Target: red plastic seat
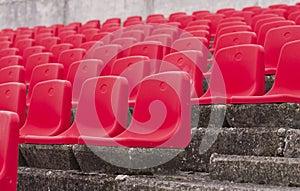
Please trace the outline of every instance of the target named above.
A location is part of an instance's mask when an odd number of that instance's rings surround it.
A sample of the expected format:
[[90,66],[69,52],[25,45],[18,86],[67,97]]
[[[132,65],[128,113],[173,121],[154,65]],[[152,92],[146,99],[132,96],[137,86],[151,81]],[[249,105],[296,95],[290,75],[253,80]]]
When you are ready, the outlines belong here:
[[164,51],[163,49],[163,56],[164,56],[170,53],[170,48],[172,44],[172,40],[170,36],[171,35],[163,34],[160,34],[156,35],[152,35],[145,38],[145,41],[157,41],[161,43],[163,47]]
[[14,47],[19,49],[19,54],[22,55],[23,55],[23,52],[25,49],[34,45],[34,40],[32,39],[24,39],[17,41],[15,45],[16,46]]
[[295,25],[295,22],[293,21],[276,21],[268,23],[262,25],[258,33],[257,38],[257,43],[260,45],[264,45],[266,36],[268,31],[271,29],[283,26],[294,25]]
[[193,104],[196,100],[201,104],[211,104],[215,103],[222,104],[230,103],[230,98],[233,96],[241,96],[264,95],[264,82],[265,82],[263,58],[264,58],[263,51],[264,53],[263,47],[259,45],[253,45],[247,44],[245,45],[238,45],[225,48],[221,49],[216,53],[215,57],[215,61],[212,66],[212,72],[210,78],[209,88],[205,94],[197,100],[197,99],[193,100]]
[[173,42],[172,46],[171,47],[171,52],[173,52],[185,50],[196,50],[203,51],[203,53],[207,53],[208,51],[207,49],[209,45],[208,39],[203,37],[187,37],[185,38],[180,38]]
[[18,141],[19,121],[18,116],[16,113],[5,111],[0,111],[0,118],[1,122],[0,133],[1,137],[0,138],[0,154],[1,158],[0,165],[0,186],[2,190],[9,191],[13,191],[17,190],[18,165]]
[[283,45],[288,42],[300,39],[300,26],[296,25],[291,25],[293,26],[285,26],[272,29],[267,33],[265,42],[264,46],[265,50],[265,61],[264,59],[266,75],[267,74],[275,74],[278,62],[279,56],[280,51]]
[[10,48],[11,44],[11,42],[9,41],[1,41],[0,44],[0,50],[8,48]]
[[202,25],[206,25],[210,27],[211,27],[211,21],[207,19],[200,19],[202,20],[197,20],[189,22],[190,23],[186,26],[195,26]]
[[162,14],[152,14],[148,15],[146,19],[146,23],[149,23],[150,20],[157,19],[164,19],[164,15]]
[[99,32],[101,33],[97,33],[93,35],[92,40],[95,41],[102,41],[104,44],[108,44],[112,41],[113,37],[112,33],[108,32]]
[[283,8],[289,6],[286,4],[272,4],[274,5],[269,5],[269,8],[274,9]]
[[196,16],[199,15],[208,14],[211,12],[208,10],[196,10],[198,11],[194,11],[192,14],[192,15]]
[[175,21],[175,18],[179,16],[183,16],[187,14],[184,12],[173,12],[175,13],[171,13],[169,16],[169,21]]
[[285,9],[281,9],[277,8],[279,9],[269,9],[262,11],[262,14],[275,14],[279,16],[284,17],[285,15],[286,10]]
[[28,84],[30,83],[32,72],[35,67],[42,64],[51,63],[53,61],[52,58],[53,57],[52,53],[44,52],[42,53],[37,53],[32,55],[28,57],[25,67],[26,71],[25,76],[25,83]]
[[83,30],[82,29],[81,34],[85,35],[86,41],[90,41],[94,39],[92,39],[94,35],[95,34],[96,34],[100,32],[101,31],[97,28],[88,28]]
[[160,60],[162,60],[163,54],[163,47],[161,43],[156,41],[145,41],[143,42],[134,44],[129,50],[129,56],[146,56],[153,60],[155,60],[155,62],[151,62],[151,73],[155,73],[159,70],[160,64]]
[[283,17],[279,17],[279,16],[277,17],[270,17],[262,19],[259,19],[256,23],[254,29],[253,27],[253,31],[257,33],[257,35],[259,31],[262,26],[263,25],[267,23],[273,22],[276,21],[282,21],[286,19]]
[[98,59],[85,59],[87,60],[82,60],[72,63],[69,69],[67,77],[67,80],[71,82],[72,86],[72,106],[73,108],[77,107],[77,105],[82,87],[83,84],[87,79],[99,76],[102,69],[103,69],[104,65],[102,61]]
[[197,30],[195,31],[191,31],[182,33],[180,36],[180,38],[195,37],[201,37],[205,38],[209,40],[211,36],[209,32],[206,30]]
[[46,38],[53,37],[53,34],[51,33],[44,33],[40,34],[39,33],[36,37],[35,35],[35,44],[37,45],[41,45],[41,41]]
[[241,31],[239,32],[234,32],[221,35],[217,40],[216,38],[216,44],[214,50],[216,53],[219,49],[224,48],[230,46],[238,45],[243,44],[255,44],[257,40],[256,38],[256,34],[253,32],[245,31]]
[[105,45],[94,49],[92,55],[88,55],[87,58],[90,59],[99,59],[103,61],[104,67],[101,72],[101,75],[109,75],[111,71],[112,64],[114,61],[120,57],[122,48],[120,45],[115,44],[111,44],[109,45]]
[[1,69],[0,70],[0,85],[1,83],[12,82],[16,82],[25,83],[25,70],[23,66],[18,65],[15,65],[11,66],[5,67]]
[[251,27],[248,25],[234,25],[236,26],[231,26],[225,27],[221,29],[218,32],[217,30],[217,34],[216,34],[214,43],[216,43],[217,39],[222,35],[229,33],[235,32],[250,31],[248,32],[252,31]]
[[231,98],[231,103],[268,103],[285,102],[300,103],[300,87],[298,82],[299,74],[299,56],[294,52],[299,50],[300,46],[300,40],[295,40],[297,41],[292,41],[285,44],[282,48],[280,54],[277,71],[275,77],[274,83],[270,91],[265,94],[266,95],[260,96],[235,96]]
[[76,31],[72,30],[65,30],[67,31],[60,32],[58,36],[61,40],[65,39],[67,36],[76,34]]
[[44,51],[45,51],[45,47],[41,46],[33,46],[26,48],[23,52],[23,64],[25,67],[28,57],[29,57],[34,54],[41,53]]
[[10,66],[17,65],[22,65],[22,57],[15,55],[10,56],[2,57],[0,60],[0,69]]
[[75,62],[83,59],[85,55],[86,51],[85,49],[76,48],[74,49],[66,50],[61,52],[58,59],[58,63],[60,63],[64,65],[64,75],[63,79],[66,79],[69,69],[70,65]]
[[10,56],[17,55],[19,50],[16,48],[7,48],[0,50],[0,58],[7,56]]
[[136,97],[139,83],[147,76],[151,74],[150,62],[148,57],[144,56],[130,56],[122,58],[121,58],[114,61],[112,65],[111,75],[121,76],[126,78],[128,81],[128,87],[130,95],[129,98],[129,102],[130,106],[133,106],[135,102]]
[[87,41],[89,42],[82,43],[80,46],[81,49],[85,49],[88,53],[88,51],[93,49],[94,48],[99,47],[97,46],[102,46],[105,44],[101,41]]
[[210,27],[207,25],[194,25],[192,26],[188,26],[184,28],[185,31],[189,31],[202,30],[207,30],[209,32],[210,31]]
[[223,9],[219,9],[215,12],[218,14],[222,14],[227,12],[228,11],[235,11],[235,9],[233,8],[221,8]]
[[129,31],[123,32],[121,35],[121,37],[129,37],[134,38],[139,42],[143,41],[145,36],[143,31],[139,30],[131,30]]
[[219,25],[224,23],[237,22],[245,22],[245,19],[243,17],[237,16],[232,16],[225,18],[220,21]]
[[142,21],[134,20],[130,21],[126,20],[123,24],[124,27],[128,27],[131,26],[144,24],[144,22]]
[[73,45],[74,48],[79,48],[81,44],[85,42],[86,41],[85,39],[85,35],[81,34],[71,34],[73,35],[69,35],[62,39],[64,40],[61,40],[65,43],[69,43]]
[[50,50],[53,45],[60,44],[60,38],[58,37],[47,37],[49,38],[45,38],[40,41],[40,45],[45,47],[45,51],[50,51]]
[[63,75],[63,66],[62,64],[54,63],[48,63],[44,64],[40,64],[33,68],[28,89],[26,100],[27,105],[29,105],[31,100],[32,94],[33,89],[36,84],[43,81],[57,79],[62,79]]
[[86,27],[91,28],[95,28],[99,29],[100,27],[100,20],[90,20],[86,22],[81,28],[85,28]]
[[[132,121],[127,129],[116,136],[111,135],[105,136],[99,133],[99,128],[91,130],[88,135],[79,136],[79,144],[82,143],[91,145],[112,146],[134,147],[167,148],[185,148],[189,143],[191,138],[190,123],[190,98],[189,94],[190,90],[190,81],[189,77],[186,73],[176,71],[174,72],[169,72],[156,74],[145,78],[141,83],[139,89],[133,113],[133,117]],[[149,94],[149,90],[151,90],[151,94]],[[105,129],[103,131],[109,131]]]
[[28,109],[28,113],[27,118],[24,125],[20,130],[20,142],[22,143],[27,135],[46,136],[52,136],[57,135],[61,133],[70,127],[71,119],[71,86],[70,82],[63,80],[50,80],[38,83],[34,88],[32,94],[32,98]]
[[258,15],[261,13],[262,9],[260,6],[247,6],[249,7],[245,7],[241,10],[244,11],[252,11],[254,14],[254,18],[257,14]]
[[244,18],[246,23],[249,24],[251,23],[252,18],[254,15],[255,14],[251,11],[237,11],[239,12],[235,12],[230,16],[239,16]]
[[141,25],[137,25],[131,26],[126,28],[125,31],[130,30],[140,30],[144,32],[145,37],[149,36],[152,32],[154,27],[153,25],[149,24],[142,24],[144,25],[139,24]]
[[[245,25],[247,24],[243,21],[233,21],[229,22],[220,22],[218,26],[217,27],[216,33],[219,33],[217,32],[223,28],[231,26],[241,25]],[[225,19],[221,20],[224,21],[224,20]]]
[[192,81],[191,82],[193,88],[191,88],[191,97],[197,98],[201,96],[203,94],[202,85],[203,77],[202,73],[206,72],[207,68],[207,63],[204,59],[203,55],[200,51],[194,50],[187,50],[183,51],[172,53],[164,57],[162,63],[160,67],[160,72],[173,71],[183,71],[189,74]]
[[211,21],[211,27],[210,25],[211,31],[211,33],[213,37],[216,33],[217,27],[219,23],[224,17],[224,15],[222,14],[212,14],[212,13],[203,17],[205,18],[203,19],[207,19]]
[[171,37],[171,41],[173,41],[177,39],[178,37],[178,29],[177,29],[174,27],[168,27],[168,28],[164,26],[158,28],[153,30],[151,35],[166,34],[170,36]]
[[60,53],[64,52],[63,51],[71,49],[73,46],[72,44],[66,43],[60,43],[62,44],[57,44],[52,46],[50,49],[50,51],[53,55],[53,62],[58,62],[59,57]]
[[191,15],[183,15],[181,16],[176,16],[178,17],[174,18],[174,22],[178,22],[180,23],[180,27],[183,28],[185,28],[189,22],[194,21],[195,19],[195,17]]
[[252,17],[251,23],[251,27],[254,29],[256,24],[259,20],[268,18],[273,17],[278,17],[278,15],[274,14],[258,14],[260,15],[256,15]]
[[288,16],[288,20],[292,20],[295,21],[296,19],[300,14],[300,10],[296,11],[295,11],[289,14]]
[[7,82],[9,83],[4,83],[0,84],[0,93],[1,97],[0,102],[0,110],[2,110],[14,112],[18,114],[20,123],[18,128],[19,128],[24,124],[26,117],[26,87],[23,83],[13,82]]

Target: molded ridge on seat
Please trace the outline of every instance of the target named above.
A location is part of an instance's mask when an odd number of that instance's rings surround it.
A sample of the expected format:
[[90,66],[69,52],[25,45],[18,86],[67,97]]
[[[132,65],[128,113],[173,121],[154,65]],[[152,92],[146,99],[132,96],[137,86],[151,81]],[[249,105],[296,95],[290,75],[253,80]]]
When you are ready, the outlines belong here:
[[296,25],[291,25],[293,26],[284,26],[272,29],[267,33],[264,47],[265,49],[265,61],[264,59],[266,75],[267,74],[275,74],[277,66],[281,48],[285,43],[300,39],[300,26]]
[[19,119],[17,114],[12,112],[6,111],[0,111],[0,119],[1,123],[0,128],[0,153],[1,157],[0,162],[0,186],[1,190],[10,191],[15,191],[17,188],[18,165],[18,147],[19,123]]
[[264,78],[263,50],[263,46],[257,45],[246,44],[244,45],[238,45],[225,48],[221,49],[216,53],[215,57],[215,61],[212,66],[212,72],[210,78],[210,82],[209,87],[206,93],[198,100],[200,104],[209,104],[218,103],[222,104],[229,103],[232,96],[263,95],[264,93],[264,84],[265,76]]
[[283,46],[280,53],[277,71],[275,77],[274,83],[270,91],[265,94],[266,95],[260,96],[236,96],[232,97],[231,102],[234,103],[266,103],[281,102],[285,102],[300,103],[300,96],[299,75],[300,68],[299,64],[300,60],[298,55],[294,53],[299,50],[300,46],[300,39],[295,41],[289,42],[284,45]]
[[20,130],[20,138],[22,138],[21,143],[26,135],[30,135],[49,136],[57,135],[66,130],[70,126],[71,116],[71,86],[70,82],[63,80],[50,80],[48,81],[39,82],[33,89],[32,98],[28,110],[28,115],[24,125]]
[[26,87],[23,83],[13,82],[10,82],[6,83],[0,84],[0,110],[2,110],[14,112],[18,114],[20,121],[20,125],[23,125],[25,121],[26,115]]
[[[133,119],[128,128],[120,134],[114,137],[98,137],[96,136],[84,137],[86,143],[93,145],[114,146],[137,147],[184,148],[190,143],[191,136],[190,121],[190,79],[187,73],[179,71],[172,71],[163,73],[155,74],[145,78],[141,83],[139,89],[133,113]],[[150,90],[152,94],[148,94]]]

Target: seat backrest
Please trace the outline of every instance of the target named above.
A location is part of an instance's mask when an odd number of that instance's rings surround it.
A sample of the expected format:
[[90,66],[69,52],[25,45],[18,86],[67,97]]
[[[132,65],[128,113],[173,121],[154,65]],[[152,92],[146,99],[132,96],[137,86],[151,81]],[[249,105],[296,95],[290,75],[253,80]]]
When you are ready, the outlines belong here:
[[215,14],[211,13],[209,14],[205,16],[204,15],[204,19],[207,19],[211,21],[211,34],[214,35],[216,34],[217,27],[219,23],[225,16],[226,15],[220,14]]
[[112,137],[117,135],[125,130],[127,121],[128,101],[128,93],[127,82],[126,78],[118,76],[100,76],[102,77],[97,77],[86,80],[82,87],[82,89],[78,104],[75,120],[78,129],[81,135],[86,136],[100,137],[104,137],[107,135]]
[[161,27],[153,30],[151,34],[152,35],[165,34],[170,35],[171,39],[171,41],[173,41],[177,39],[179,34],[178,33],[178,29],[174,27],[168,27],[168,29],[165,25]]
[[[134,109],[131,123],[126,131],[130,131],[134,139],[142,140],[135,146],[140,147],[161,147],[184,148],[189,144],[191,131],[190,126],[190,79],[187,73],[179,71],[172,71],[152,75],[145,78],[140,84]],[[131,145],[132,143],[123,141],[125,145]],[[146,135],[146,141],[142,141]],[[149,143],[149,139],[154,141]]]
[[201,30],[205,30],[210,31],[210,27],[207,25],[195,25],[191,26],[188,26],[183,29],[186,31],[190,31]]
[[185,50],[197,50],[205,52],[209,51],[204,49],[208,49],[208,45],[209,45],[208,39],[207,39],[203,37],[187,37],[185,38],[180,38],[173,42],[171,48],[171,52],[173,52]]
[[300,39],[300,26],[295,25],[297,26],[285,26],[272,29],[267,33],[265,42],[264,46],[265,50],[265,61],[264,59],[266,69],[271,68],[276,68],[278,63],[279,55],[281,49],[284,44],[291,41],[298,40]]
[[0,118],[1,122],[0,133],[1,136],[0,141],[0,185],[1,189],[8,191],[15,191],[17,188],[18,165],[18,153],[19,125],[19,121],[18,116],[16,113],[5,111],[0,111]]
[[4,41],[0,42],[0,50],[8,48],[10,48],[11,44],[11,42],[9,41]]
[[105,45],[106,43],[106,45],[110,43],[113,38],[113,37],[112,33],[108,32],[99,32],[101,33],[97,33],[93,35],[92,40],[97,41],[102,41]]
[[32,39],[21,39],[23,40],[18,40],[15,45],[16,46],[14,47],[19,49],[19,54],[22,55],[23,55],[23,51],[27,48],[33,46],[35,41]]
[[20,121],[20,126],[19,128],[24,124],[26,116],[26,87],[23,83],[13,82],[10,82],[6,83],[0,84],[0,93],[1,97],[0,102],[0,110],[2,110],[14,112],[18,114]]
[[73,46],[72,44],[66,43],[60,43],[62,44],[57,44],[53,45],[50,49],[50,51],[53,55],[53,62],[58,62],[59,57],[60,53],[66,50],[68,50],[72,48]]
[[87,41],[89,42],[85,42],[80,45],[80,48],[85,49],[88,55],[88,51],[92,48],[95,48],[99,46],[103,46],[104,44],[103,42],[99,41]]
[[85,59],[87,60],[82,60],[72,63],[70,67],[68,72],[67,79],[72,85],[72,98],[73,106],[75,106],[78,101],[83,83],[88,79],[94,77],[99,76],[101,71],[104,66],[103,62],[101,60],[97,59]]
[[91,41],[93,37],[93,35],[98,33],[101,31],[97,28],[88,28],[83,30],[82,29],[81,34],[85,35],[86,41]]
[[132,30],[124,32],[121,34],[121,37],[129,37],[134,38],[139,42],[143,41],[145,37],[145,35],[143,31],[141,30]]
[[285,9],[281,9],[279,8],[277,9],[267,9],[262,11],[263,14],[275,14],[282,17],[286,15],[285,14],[286,10]]
[[45,47],[45,51],[50,51],[51,47],[54,45],[59,44],[61,40],[60,39],[59,37],[48,37],[46,38],[45,38],[40,41],[40,45]]
[[203,77],[202,73],[206,72],[207,68],[207,62],[204,60],[203,55],[200,51],[194,50],[186,50],[184,51],[176,52],[169,54],[164,57],[160,67],[160,72],[173,71],[183,71],[189,74],[192,81],[193,88],[191,88],[191,97],[199,97],[203,94],[202,85]]
[[215,51],[216,53],[219,49],[224,48],[230,46],[242,44],[252,44],[256,43],[256,33],[247,31],[242,31],[238,32],[234,32],[221,35],[216,41]]
[[285,20],[287,21],[276,21],[263,24],[260,29],[257,36],[257,42],[258,44],[263,46],[264,45],[266,36],[268,31],[271,29],[283,26],[294,25],[295,25],[295,22],[293,21],[289,21]]
[[30,80],[30,84],[28,88],[27,101],[27,105],[29,105],[32,95],[32,93],[34,86],[38,83],[42,81],[57,79],[62,79],[63,77],[63,66],[62,64],[54,63],[46,63],[35,66],[34,69],[33,67],[32,74]]
[[85,36],[86,35],[80,34],[71,34],[67,36],[63,38],[62,37],[62,41],[65,43],[69,43],[72,44],[74,48],[79,48],[81,44],[85,42],[86,41]]
[[215,37],[215,41],[214,41],[216,44],[217,39],[222,35],[229,33],[235,32],[248,31],[252,31],[251,27],[248,25],[234,25],[236,26],[231,26],[225,27],[221,29],[219,31],[218,30],[216,35]]
[[[208,89],[204,96],[211,95],[216,96],[220,93],[222,94],[218,96],[224,96],[226,93],[226,97],[236,96],[257,95],[264,95],[264,75],[263,52],[263,47],[259,45],[246,44],[244,45],[240,45],[232,46],[221,49],[216,53],[215,57],[215,61],[212,66],[212,72],[211,72],[209,88]],[[226,92],[220,88],[224,83]]]
[[16,48],[6,48],[1,50],[0,51],[0,60],[2,57],[16,55],[18,54],[18,49]]
[[254,32],[258,33],[260,29],[264,24],[276,21],[283,21],[286,19],[283,17],[279,17],[280,16],[276,17],[271,17],[260,19],[257,21],[253,29]]
[[13,55],[11,56],[6,56],[1,58],[0,61],[0,69],[6,67],[16,65],[22,65],[22,58],[21,56]]
[[209,40],[211,36],[209,31],[205,30],[194,30],[196,31],[191,31],[182,33],[180,36],[180,38],[195,37],[203,37]]
[[174,22],[176,22],[180,23],[180,27],[183,28],[185,28],[189,22],[193,21],[194,19],[195,21],[195,17],[191,15],[180,15],[182,16],[178,16],[174,18]]
[[64,65],[64,79],[66,79],[70,65],[76,61],[82,60],[84,58],[86,51],[85,49],[75,48],[76,49],[71,49],[62,51],[59,56],[58,61],[58,63],[60,63]]
[[19,65],[15,65],[11,66],[5,67],[1,69],[0,70],[0,85],[1,83],[12,82],[16,82],[25,83],[25,68],[23,66]]
[[299,78],[299,73],[300,69],[299,62],[300,61],[299,57],[295,52],[299,51],[300,45],[300,39],[294,41],[288,42],[282,46],[280,53],[279,60],[275,77],[274,83],[271,89],[267,94],[268,95],[285,94],[291,94],[297,96],[299,96],[300,91]]
[[252,18],[254,15],[255,14],[251,11],[236,11],[238,12],[234,12],[231,16],[239,16],[244,18],[246,23],[249,24],[251,23]]
[[251,26],[254,30],[255,26],[260,19],[263,19],[273,17],[278,17],[278,15],[274,14],[258,14],[260,15],[256,15],[252,17],[251,22]]
[[120,56],[124,57],[128,56],[129,52],[129,48],[134,44],[138,42],[136,39],[137,38],[127,37],[120,37],[122,38],[117,38],[111,41],[111,44],[116,44],[121,46],[122,48],[122,52]]
[[43,53],[39,53],[33,54],[32,55],[28,57],[25,67],[26,71],[25,76],[25,82],[28,83],[30,82],[33,69],[37,66],[43,64],[49,63],[53,61],[52,58],[53,57],[52,53],[44,52]]
[[157,35],[152,35],[145,38],[145,41],[156,41],[161,42],[161,43],[163,46],[163,56],[164,56],[170,53],[170,49],[172,42],[171,36],[166,34],[159,34]]
[[70,82],[63,80],[49,80],[47,81],[43,81],[36,84],[33,89],[32,96],[28,109],[28,113],[27,118],[24,125],[20,130],[20,136],[30,135],[51,136],[57,135],[66,130],[70,126],[71,120],[71,86]]
[[23,52],[23,64],[25,67],[28,57],[34,54],[40,53],[44,51],[45,49],[45,47],[43,46],[33,46],[26,48]]
[[51,33],[43,33],[36,35],[34,39],[35,39],[35,44],[37,45],[41,45],[41,41],[46,38],[53,37],[53,34]]

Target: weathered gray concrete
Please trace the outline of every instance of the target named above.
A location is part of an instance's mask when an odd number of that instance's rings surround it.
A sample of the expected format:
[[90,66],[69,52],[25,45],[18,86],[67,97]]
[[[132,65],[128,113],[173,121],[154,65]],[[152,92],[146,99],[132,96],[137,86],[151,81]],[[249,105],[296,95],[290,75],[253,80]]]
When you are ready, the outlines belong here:
[[[253,128],[226,128],[216,129],[212,127],[208,128],[200,128],[194,131],[193,137],[189,146],[184,150],[161,150],[161,152],[154,152],[144,149],[129,149],[102,147],[89,147],[82,145],[28,145],[24,144],[19,147],[26,160],[29,167],[70,170],[71,169],[79,169],[88,172],[96,171],[105,173],[114,174],[124,173],[131,174],[151,174],[155,173],[164,174],[173,173],[177,170],[198,172],[208,172],[209,160],[213,153],[243,155],[266,156],[274,156],[281,155],[285,133],[279,133],[283,129]],[[148,167],[156,161],[161,162],[154,164],[168,163],[152,168],[144,169],[141,167]],[[146,157],[141,157],[140,153],[145,154]],[[137,168],[142,170],[133,170]]]
[[223,155],[215,154],[211,156],[210,175],[213,179],[234,181],[235,182],[249,183],[266,184],[292,186],[300,187],[300,159],[298,158],[269,157],[245,156],[227,155]]
[[283,153],[285,157],[298,158],[300,158],[300,130],[296,129],[291,129],[286,132],[286,137],[284,141],[285,144],[284,147]]
[[19,148],[26,162],[26,163],[29,167],[42,168],[48,169],[69,170],[77,170],[80,168],[79,167],[72,151],[72,145],[45,145],[25,144],[20,144]]
[[243,7],[257,5],[265,7],[271,4],[283,3],[288,4],[295,4],[299,0],[238,0],[234,1],[230,0],[224,0],[220,1],[216,0],[202,0],[200,1],[188,0],[183,1],[179,0],[166,1],[164,0],[86,0],[0,0],[0,28],[4,28],[11,27],[15,28],[21,26],[49,25],[57,23],[69,23],[75,21],[84,22],[91,19],[99,19],[103,21],[108,18],[115,17],[120,17],[124,19],[129,16],[136,15],[141,15],[144,19],[148,15],[154,13],[161,13],[167,16],[173,12],[180,11],[184,11],[190,14],[194,11],[206,9],[214,12],[218,9],[232,7],[238,9],[242,9]]
[[274,103],[270,104],[236,104],[227,106],[226,115],[227,121],[231,127],[238,127],[236,128],[245,127],[262,127],[275,128],[279,127],[288,128],[293,128],[297,129],[300,128],[300,105],[295,103]]
[[249,191],[293,191],[300,190],[297,188],[251,184],[232,183],[227,181],[216,181],[209,178],[208,174],[200,173],[191,174],[182,172],[175,175],[162,175],[146,176],[110,175],[95,173],[84,173],[76,171],[58,171],[41,169],[19,168],[19,178],[18,191],[47,191],[51,190],[60,191],[89,191],[93,190],[110,191],[141,191],[139,190],[148,191],[168,191],[172,190],[177,191]]

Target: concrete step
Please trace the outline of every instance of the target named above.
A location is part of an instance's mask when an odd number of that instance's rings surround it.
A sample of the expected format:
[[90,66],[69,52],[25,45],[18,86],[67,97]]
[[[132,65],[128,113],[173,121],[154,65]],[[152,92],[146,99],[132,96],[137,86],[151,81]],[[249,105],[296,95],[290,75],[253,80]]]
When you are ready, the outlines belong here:
[[[143,173],[172,173],[176,170],[203,172],[208,172],[209,161],[210,157],[213,153],[243,155],[266,156],[275,156],[281,154],[277,151],[283,152],[283,148],[286,130],[285,129],[275,128],[270,129],[266,128],[219,128],[212,127],[208,128],[202,128],[194,130],[192,141],[186,149],[179,150],[177,156],[165,164],[161,165],[156,168],[143,170]],[[64,170],[81,170],[86,172],[97,171],[113,174],[116,173],[128,173],[128,169],[124,168],[120,168],[102,159],[106,158],[98,152],[107,152],[119,165],[125,167],[121,164],[127,163],[127,167],[133,168],[146,162],[144,160],[160,160],[161,155],[150,154],[153,150],[140,148],[134,149],[102,147],[89,147],[85,145],[45,145],[23,144],[19,146],[21,154],[25,160],[23,163],[30,167],[51,169]],[[148,153],[148,157],[145,158],[139,157],[139,153]],[[171,150],[165,149],[160,153],[165,154]],[[140,174],[140,171],[129,172],[132,173]],[[165,158],[169,155],[163,155]]]
[[277,186],[250,184],[233,183],[228,181],[211,180],[207,173],[197,173],[191,174],[187,172],[180,172],[175,175],[112,175],[96,173],[85,173],[78,171],[66,171],[52,170],[28,168],[23,168],[19,168],[18,176],[18,191],[48,191],[52,190],[59,191],[89,191],[93,190],[110,191],[141,191],[139,190],[148,191],[224,191],[295,191],[300,189],[289,187]]
[[210,176],[212,179],[223,180],[246,183],[269,184],[273,185],[290,186],[299,187],[298,190],[300,190],[300,158],[269,157],[246,156],[226,155],[213,154],[211,158],[210,169]]

